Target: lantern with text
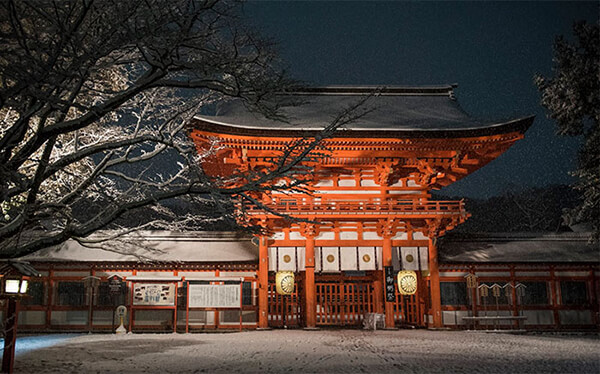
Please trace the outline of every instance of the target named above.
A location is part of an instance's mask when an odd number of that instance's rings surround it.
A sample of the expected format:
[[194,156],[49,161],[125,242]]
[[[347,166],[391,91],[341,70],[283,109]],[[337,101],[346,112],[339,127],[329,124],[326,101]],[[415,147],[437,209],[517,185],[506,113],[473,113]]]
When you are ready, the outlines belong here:
[[412,295],[416,293],[417,289],[417,277],[415,271],[400,271],[397,276],[399,293],[403,295]]
[[276,273],[276,290],[278,294],[283,295],[291,295],[294,291],[295,283],[294,276],[294,272],[285,272],[281,271]]

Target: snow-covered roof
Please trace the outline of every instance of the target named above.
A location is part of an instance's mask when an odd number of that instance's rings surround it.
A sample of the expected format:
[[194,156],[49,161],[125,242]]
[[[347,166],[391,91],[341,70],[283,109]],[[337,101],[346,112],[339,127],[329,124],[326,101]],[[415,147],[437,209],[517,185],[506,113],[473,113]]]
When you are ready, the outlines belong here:
[[[70,240],[58,246],[45,249],[21,258],[22,260],[52,262],[50,261],[115,262],[149,261],[168,262],[247,262],[258,261],[258,248],[251,243],[251,237],[232,232],[190,232],[180,233],[160,231],[146,231],[106,241],[100,244],[94,244],[92,248],[85,246],[74,240]],[[94,248],[100,245],[104,248]]]
[[464,236],[451,235],[440,240],[439,249],[439,262],[444,263],[517,263],[521,262],[532,263],[600,263],[600,247],[597,243],[593,244],[588,243],[589,234],[585,233],[542,234],[537,233],[496,233]]
[[272,131],[313,131],[321,129],[330,124],[340,111],[358,102],[362,97],[373,94],[363,106],[374,110],[339,130],[346,130],[347,136],[365,136],[373,132],[383,132],[382,137],[395,132],[411,132],[411,136],[438,136],[442,137],[492,134],[518,130],[525,131],[532,123],[534,117],[526,117],[505,121],[496,121],[480,120],[470,117],[459,105],[454,96],[453,90],[457,85],[406,87],[395,86],[382,88],[371,86],[339,86],[317,87],[296,92],[282,94],[278,96],[283,104],[280,110],[289,122],[283,122],[265,118],[262,114],[248,110],[241,100],[231,100],[220,103],[215,115],[198,115],[192,123],[195,128],[215,127],[224,132],[239,131],[246,133]]

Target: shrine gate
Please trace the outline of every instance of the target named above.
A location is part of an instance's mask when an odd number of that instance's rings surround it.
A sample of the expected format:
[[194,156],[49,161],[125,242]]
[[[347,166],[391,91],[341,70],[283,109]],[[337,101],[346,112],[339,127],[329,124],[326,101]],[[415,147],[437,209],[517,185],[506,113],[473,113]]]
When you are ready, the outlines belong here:
[[[265,234],[258,237],[259,252],[258,327],[279,326],[301,326],[312,328],[322,325],[358,325],[366,313],[385,313],[385,326],[391,328],[399,324],[442,327],[439,274],[436,243],[438,238],[469,218],[462,201],[431,200],[431,191],[448,185],[468,175],[496,158],[522,137],[534,118],[526,117],[504,122],[479,121],[470,117],[459,107],[454,95],[454,85],[429,87],[323,87],[282,94],[284,104],[281,110],[290,122],[276,121],[248,111],[242,103],[235,100],[223,103],[215,116],[197,116],[191,124],[190,135],[200,153],[208,152],[217,140],[219,148],[202,166],[207,175],[231,176],[233,186],[247,181],[248,175],[288,165],[290,174],[270,183],[277,184],[278,188],[240,196],[239,208],[248,223],[263,226]],[[396,295],[396,302],[384,299],[384,267],[416,271],[418,278],[417,294],[409,296]],[[311,141],[320,138],[331,122],[349,117],[336,115],[341,109],[362,101],[357,110],[365,112],[354,121],[344,123],[320,142],[319,148],[310,148]],[[276,294],[273,274],[278,271],[294,271],[296,287],[292,295],[283,297]],[[291,161],[307,149],[311,150],[300,164]],[[305,184],[298,189],[291,184],[296,178]]]

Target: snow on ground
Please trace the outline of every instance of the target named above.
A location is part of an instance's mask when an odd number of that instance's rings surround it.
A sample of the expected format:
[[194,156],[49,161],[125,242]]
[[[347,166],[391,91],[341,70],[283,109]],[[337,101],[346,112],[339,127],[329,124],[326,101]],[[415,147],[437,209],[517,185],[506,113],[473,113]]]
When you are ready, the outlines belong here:
[[598,335],[536,334],[520,335],[459,331],[400,330],[394,331],[332,330],[321,329],[316,331],[288,330],[254,331],[229,333],[177,334],[137,334],[117,335],[103,334],[62,336],[61,339],[51,339],[53,344],[29,350],[21,350],[16,359],[15,373],[170,373],[270,373],[291,372],[314,373],[383,373],[387,372],[422,373],[600,373],[600,340]]

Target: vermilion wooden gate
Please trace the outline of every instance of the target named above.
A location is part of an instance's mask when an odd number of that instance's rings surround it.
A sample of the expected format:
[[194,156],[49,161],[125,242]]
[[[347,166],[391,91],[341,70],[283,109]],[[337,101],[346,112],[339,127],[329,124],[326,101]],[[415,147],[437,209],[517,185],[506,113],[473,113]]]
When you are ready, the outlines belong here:
[[364,314],[373,312],[373,287],[371,281],[337,280],[339,281],[332,281],[316,282],[316,309],[317,325],[342,326],[355,326],[361,324]]
[[423,317],[426,309],[425,302],[425,298],[422,296],[428,294],[426,287],[426,283],[422,278],[421,274],[417,273],[417,280],[418,282],[417,293],[413,295],[401,295],[396,287],[396,301],[394,304],[394,315],[396,324],[416,326],[421,327],[426,325]]
[[269,309],[268,322],[270,327],[297,327],[301,325],[302,316],[301,305],[300,289],[301,281],[297,277],[296,280],[293,294],[285,296],[277,294],[276,287],[273,276],[269,281],[269,289],[268,293],[269,301],[268,305]]

